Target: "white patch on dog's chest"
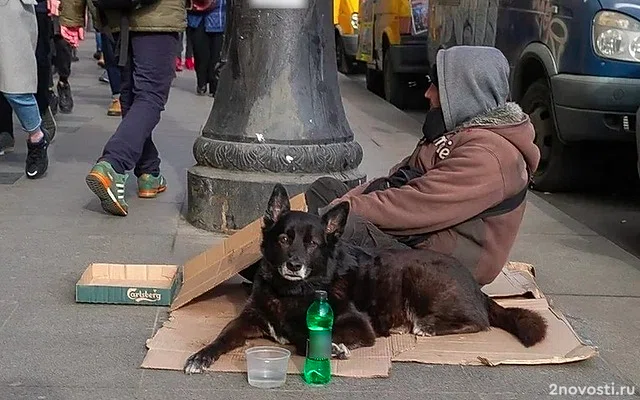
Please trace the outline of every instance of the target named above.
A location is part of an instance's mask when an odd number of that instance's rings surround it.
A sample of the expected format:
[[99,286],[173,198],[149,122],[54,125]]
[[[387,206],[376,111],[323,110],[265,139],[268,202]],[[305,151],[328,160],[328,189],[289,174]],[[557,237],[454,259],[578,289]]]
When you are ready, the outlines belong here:
[[267,323],[268,332],[270,337],[280,344],[285,345],[289,343],[289,341],[285,338],[277,335],[273,326],[269,323]]

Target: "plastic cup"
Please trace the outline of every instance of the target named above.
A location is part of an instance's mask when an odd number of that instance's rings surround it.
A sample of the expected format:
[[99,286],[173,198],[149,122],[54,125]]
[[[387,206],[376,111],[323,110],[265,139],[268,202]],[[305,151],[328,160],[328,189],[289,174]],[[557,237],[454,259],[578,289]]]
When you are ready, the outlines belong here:
[[274,388],[282,386],[285,383],[291,351],[283,348],[271,346],[258,346],[250,348],[245,351],[247,365],[248,383],[252,386],[260,388]]

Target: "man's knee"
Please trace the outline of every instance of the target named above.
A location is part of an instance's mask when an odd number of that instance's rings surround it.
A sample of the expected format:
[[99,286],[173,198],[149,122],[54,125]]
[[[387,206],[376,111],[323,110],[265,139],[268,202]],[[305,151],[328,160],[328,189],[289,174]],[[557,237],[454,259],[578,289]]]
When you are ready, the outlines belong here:
[[305,192],[305,197],[308,209],[310,213],[318,214],[318,209],[326,206],[335,199],[341,197],[348,192],[349,189],[347,185],[340,181],[332,177],[322,177],[313,182]]

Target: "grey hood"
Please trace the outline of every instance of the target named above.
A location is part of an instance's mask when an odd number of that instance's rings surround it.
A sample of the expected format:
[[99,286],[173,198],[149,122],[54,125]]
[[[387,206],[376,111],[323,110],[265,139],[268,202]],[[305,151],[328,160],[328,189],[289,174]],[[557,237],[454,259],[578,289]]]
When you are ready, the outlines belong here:
[[[509,74],[510,70],[508,62],[501,51],[493,47],[475,46],[456,46],[439,52],[436,57],[438,85],[441,106],[447,131],[452,131],[471,119],[488,114],[497,109],[505,107],[509,94]],[[520,118],[525,116],[520,114]]]

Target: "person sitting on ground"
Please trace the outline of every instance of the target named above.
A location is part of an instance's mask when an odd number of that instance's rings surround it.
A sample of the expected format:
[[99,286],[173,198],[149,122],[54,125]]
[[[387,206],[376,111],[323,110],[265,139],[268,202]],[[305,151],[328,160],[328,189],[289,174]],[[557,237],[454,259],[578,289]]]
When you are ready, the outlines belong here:
[[[528,117],[516,103],[507,101],[509,94],[509,63],[497,48],[473,46],[457,46],[438,52],[430,76],[431,82],[425,94],[431,105],[423,126],[423,136],[414,151],[391,170],[389,175],[349,190],[345,184],[333,178],[322,178],[313,183],[305,193],[309,212],[322,214],[332,206],[342,202],[349,202],[351,212],[342,239],[359,246],[385,248],[426,248],[453,256],[470,269],[479,284],[488,284],[496,278],[507,260],[525,211],[525,196],[531,174],[536,170],[541,155],[534,142],[534,129]],[[251,271],[245,270],[242,274],[246,278]]]

